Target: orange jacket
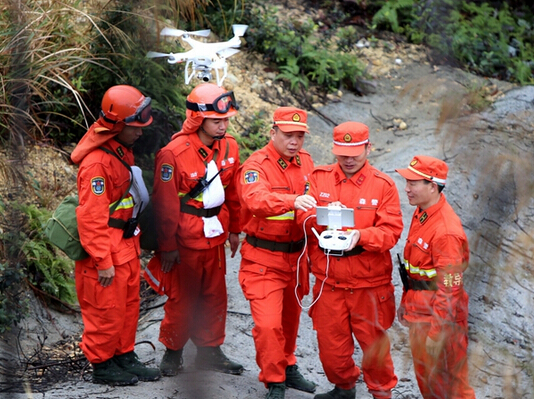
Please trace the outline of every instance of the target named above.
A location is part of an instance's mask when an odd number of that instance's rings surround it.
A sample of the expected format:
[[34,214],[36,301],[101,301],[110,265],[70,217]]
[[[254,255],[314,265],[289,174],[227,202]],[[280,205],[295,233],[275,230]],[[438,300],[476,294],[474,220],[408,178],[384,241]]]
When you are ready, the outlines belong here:
[[[178,134],[163,148],[156,155],[155,175],[152,199],[156,217],[158,233],[158,244],[161,251],[172,251],[178,249],[178,244],[193,249],[199,249],[212,248],[225,242],[227,238],[228,232],[239,233],[239,204],[234,183],[234,176],[240,162],[237,143],[233,137],[227,134],[223,140],[215,141],[211,149],[203,144],[196,132],[191,134]],[[225,200],[219,213],[218,218],[225,232],[217,237],[206,238],[204,234],[202,217],[179,211],[181,208],[180,199],[192,190],[196,185],[199,179],[205,176],[207,164],[214,159],[216,153],[216,166],[221,171],[220,176],[225,192]],[[203,208],[202,193],[198,197],[188,199],[187,204],[197,208]]]
[[[77,180],[79,200],[79,205],[76,209],[76,213],[81,244],[93,260],[97,269],[106,269],[110,267],[123,264],[138,256],[140,252],[139,243],[139,234],[127,239],[123,239],[123,230],[108,226],[110,208],[128,189],[130,182],[130,171],[114,156],[98,149],[94,149],[80,159],[76,155],[83,153],[83,148],[77,148],[77,153],[73,152],[73,161],[80,164]],[[125,147],[115,140],[111,139],[101,145],[114,152],[128,164],[133,166],[134,158],[132,150]],[[121,202],[112,215],[113,218],[121,219],[125,221],[133,217],[133,197],[128,193]]]
[[[302,149],[292,160],[286,160],[279,155],[270,141],[265,147],[255,152],[244,162],[236,176],[241,207],[242,230],[247,234],[263,240],[282,242],[300,241],[305,236],[301,225],[296,224],[294,205],[296,197],[308,193],[309,185],[308,181],[309,175],[313,169],[313,162],[309,153]],[[289,254],[255,247],[244,241],[241,250],[242,257],[251,261],[287,271],[291,270],[290,265],[296,266],[296,262],[301,253],[299,252]]]
[[420,291],[409,290],[403,296],[401,304],[405,309],[404,318],[410,322],[428,322],[432,324],[429,334],[430,338],[436,338],[441,329],[442,323],[464,320],[468,317],[468,296],[464,289],[463,282],[463,273],[468,266],[469,256],[468,242],[460,220],[446,200],[445,196],[441,194],[439,202],[422,212],[419,208],[414,212],[404,252],[405,264],[409,276],[415,280],[433,280],[437,283],[438,291]]
[[[310,193],[317,201],[317,206],[327,206],[332,202],[339,201],[346,206],[354,209],[354,228],[360,231],[361,236],[357,245],[363,247],[364,251],[358,255],[343,257],[330,255],[327,283],[332,285],[344,288],[357,288],[378,286],[390,283],[392,276],[392,262],[389,250],[396,244],[402,232],[403,226],[398,192],[392,179],[366,162],[362,168],[351,179],[347,179],[338,163],[331,165],[317,167],[313,172],[310,179]],[[312,264],[312,272],[319,280],[324,280],[326,276],[327,259],[314,234],[309,234],[309,251]],[[316,225],[316,219],[312,217],[306,223],[307,232],[313,225],[320,234],[327,227]],[[300,216],[299,221],[316,213],[312,210]]]

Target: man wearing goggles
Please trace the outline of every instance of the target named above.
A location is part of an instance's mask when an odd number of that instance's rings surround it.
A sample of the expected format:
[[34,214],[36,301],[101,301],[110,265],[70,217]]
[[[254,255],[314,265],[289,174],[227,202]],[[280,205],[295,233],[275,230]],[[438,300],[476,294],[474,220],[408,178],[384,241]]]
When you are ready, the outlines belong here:
[[[139,381],[154,381],[161,377],[159,369],[146,367],[138,358],[134,351],[135,339],[139,315],[140,259],[139,228],[126,236],[122,227],[110,226],[110,220],[128,221],[134,218],[135,200],[130,191],[130,167],[134,166],[133,144],[142,134],[142,129],[152,122],[150,99],[132,86],[120,85],[112,87],[104,94],[100,117],[88,130],[71,154],[72,161],[79,166],[77,181],[79,203],[76,213],[81,244],[89,255],[86,259],[76,261],[75,270],[76,291],[80,305],[84,328],[80,347],[93,368],[93,379],[95,383],[114,385],[132,385]],[[110,207],[117,203],[116,209],[110,216]]]
[[164,308],[165,314],[160,327],[159,340],[167,347],[160,366],[161,373],[168,376],[178,374],[183,368],[183,348],[190,338],[197,348],[196,367],[232,374],[242,374],[243,366],[228,359],[220,348],[224,341],[227,306],[227,294],[225,277],[226,261],[224,244],[228,238],[233,258],[239,245],[239,202],[235,188],[234,176],[239,164],[238,145],[234,138],[226,133],[230,117],[236,115],[238,106],[233,94],[214,84],[204,83],[194,88],[186,100],[186,117],[182,130],[173,136],[171,142],[157,153],[153,199],[158,231],[158,252],[147,267],[146,279],[157,291],[169,296]]
[[215,99],[212,103],[208,104],[191,102],[186,100],[186,108],[192,111],[204,113],[209,112],[214,112],[220,114],[225,114],[229,112],[232,106],[235,110],[239,110],[239,107],[237,103],[233,92],[231,91],[222,94]]

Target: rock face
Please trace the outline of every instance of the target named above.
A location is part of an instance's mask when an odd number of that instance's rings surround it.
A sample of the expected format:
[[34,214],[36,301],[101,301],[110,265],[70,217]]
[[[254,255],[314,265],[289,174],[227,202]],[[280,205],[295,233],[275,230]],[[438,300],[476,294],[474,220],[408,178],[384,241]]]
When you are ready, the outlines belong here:
[[[415,154],[425,154],[444,159],[450,166],[448,183],[444,193],[461,218],[470,242],[471,260],[465,279],[470,299],[470,343],[471,379],[478,397],[511,397],[524,394],[533,387],[533,342],[530,331],[534,316],[531,304],[534,298],[534,283],[532,260],[534,249],[534,200],[532,196],[534,189],[534,91],[532,87],[510,89],[488,109],[480,113],[464,114],[461,105],[468,92],[456,81],[471,78],[455,70],[432,72],[424,66],[410,65],[411,71],[390,84],[404,88],[399,94],[385,91],[362,99],[345,95],[340,103],[326,105],[319,110],[338,122],[356,120],[369,124],[374,148],[370,158],[372,164],[395,178],[400,193],[405,225],[409,225],[413,211],[403,194],[404,181],[393,169],[406,166]],[[310,120],[313,134],[308,148],[316,160],[331,162],[331,126],[314,115]],[[391,333],[396,350],[404,331],[394,324]],[[396,118],[407,121],[408,129],[402,130],[392,122]],[[393,252],[401,252],[406,236],[405,232]],[[401,295],[399,279],[395,274],[398,299]],[[384,90],[389,83],[381,79],[378,88]],[[459,109],[445,109],[454,105]],[[443,118],[446,113],[454,118]]]
[[[402,252],[412,211],[403,192],[404,180],[394,172],[395,168],[407,166],[414,155],[425,154],[444,159],[449,165],[449,179],[444,193],[461,218],[470,241],[471,261],[465,278],[470,300],[470,378],[478,398],[530,398],[534,390],[533,327],[534,276],[532,263],[534,243],[534,87],[516,88],[502,82],[484,81],[454,69],[432,67],[424,62],[423,51],[398,45],[385,46],[380,56],[363,47],[362,55],[370,61],[374,92],[364,98],[340,91],[327,103],[310,109],[309,104],[298,104],[257,58],[244,53],[233,56],[228,83],[243,107],[233,123],[237,132],[244,131],[257,114],[268,122],[275,108],[281,105],[295,105],[309,110],[310,135],[306,139],[305,147],[312,155],[317,165],[334,162],[331,152],[332,130],[334,125],[350,120],[366,123],[370,127],[373,150],[369,158],[371,163],[394,178],[400,194],[406,230],[392,253]],[[242,377],[195,371],[193,364],[195,351],[191,344],[185,347],[185,374],[152,383],[141,383],[136,387],[104,388],[80,379],[71,380],[43,393],[34,392],[33,398],[82,398],[96,396],[133,398],[214,398],[258,399],[264,397],[266,390],[258,381],[251,330],[253,324],[248,306],[237,282],[240,256],[229,259],[227,276],[229,301],[226,341],[223,348],[230,357],[243,363],[246,369]],[[20,339],[27,344],[23,348],[29,353],[30,344],[47,334],[49,346],[55,340],[81,332],[81,318],[39,311],[35,319],[22,322]],[[399,382],[393,398],[420,398],[412,367],[406,329],[396,321],[390,331],[394,361]],[[332,388],[325,377],[318,357],[317,344],[310,318],[303,311],[297,353],[299,367],[304,375],[319,384],[318,393]],[[160,362],[164,349],[157,341],[162,307],[143,313],[139,326],[138,341],[149,341],[157,345],[155,351],[147,345],[139,345],[136,349],[143,361]],[[66,164],[60,156],[50,156],[50,169],[45,170],[40,166],[48,163],[47,148],[38,148],[34,166],[36,180],[49,181],[56,167],[64,176]],[[483,112],[473,112],[473,96],[481,94],[492,105]],[[358,398],[372,398],[361,379],[357,384]],[[309,394],[288,389],[286,399],[311,398]],[[70,186],[75,184],[74,171],[69,169],[63,180]],[[401,279],[394,273],[397,302],[401,295]],[[20,338],[15,334],[2,342],[9,347]],[[354,357],[361,361],[361,351],[357,345]]]

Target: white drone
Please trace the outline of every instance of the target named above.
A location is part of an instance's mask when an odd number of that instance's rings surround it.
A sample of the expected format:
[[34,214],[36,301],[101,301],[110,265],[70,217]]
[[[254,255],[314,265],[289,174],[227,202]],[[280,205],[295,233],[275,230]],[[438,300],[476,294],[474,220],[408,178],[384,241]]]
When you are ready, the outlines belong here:
[[[163,36],[173,36],[178,37],[190,45],[191,50],[180,53],[160,53],[151,51],[147,53],[147,58],[167,57],[170,64],[186,62],[184,71],[185,83],[189,84],[195,73],[197,73],[197,77],[205,82],[209,82],[212,78],[211,70],[215,71],[218,86],[221,86],[223,81],[227,75],[227,64],[226,59],[240,51],[235,47],[240,47],[241,43],[240,37],[246,32],[248,25],[232,25],[234,37],[227,41],[214,43],[202,42],[193,39],[189,36],[200,36],[207,37],[210,33],[210,29],[191,32],[170,28],[165,28],[159,33]],[[224,71],[221,77],[219,73],[219,70]]]

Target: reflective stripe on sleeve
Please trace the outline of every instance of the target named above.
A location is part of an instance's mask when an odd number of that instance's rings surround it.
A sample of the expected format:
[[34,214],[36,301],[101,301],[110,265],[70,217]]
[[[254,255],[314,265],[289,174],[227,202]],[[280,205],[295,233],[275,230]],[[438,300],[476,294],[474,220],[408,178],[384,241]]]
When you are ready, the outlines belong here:
[[435,268],[429,269],[421,269],[418,267],[411,264],[405,258],[404,262],[405,268],[409,273],[413,274],[417,274],[421,276],[425,276],[429,278],[433,278],[436,277],[437,273]]

